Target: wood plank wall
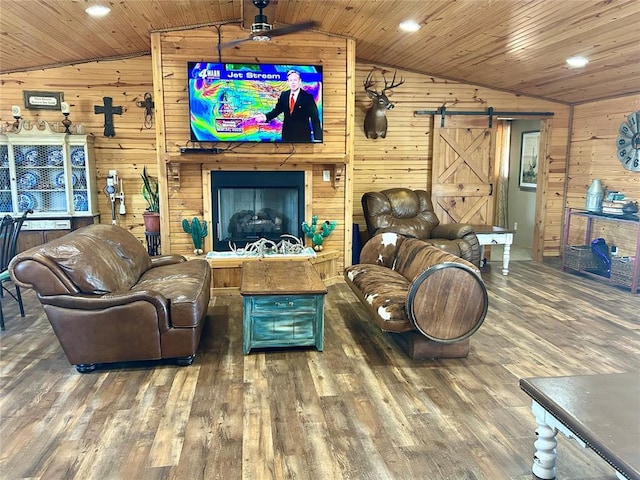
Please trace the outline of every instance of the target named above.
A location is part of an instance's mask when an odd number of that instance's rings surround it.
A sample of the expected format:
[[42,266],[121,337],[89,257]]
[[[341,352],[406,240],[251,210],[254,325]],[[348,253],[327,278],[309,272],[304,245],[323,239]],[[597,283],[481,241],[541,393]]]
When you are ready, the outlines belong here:
[[398,186],[430,189],[432,164],[432,116],[414,116],[415,111],[432,111],[444,105],[449,111],[481,111],[491,107],[498,111],[517,111],[554,112],[550,121],[550,154],[546,160],[547,177],[543,179],[543,186],[539,192],[545,215],[540,229],[543,231],[542,252],[544,256],[558,256],[562,229],[563,200],[569,123],[569,109],[567,105],[446,80],[405,71],[397,72],[406,82],[394,90],[390,96],[396,107],[386,113],[389,124],[387,138],[374,140],[365,138],[363,127],[365,112],[371,103],[363,87],[363,81],[372,70],[380,81],[380,71],[386,71],[388,81],[393,75],[393,69],[384,66],[360,63],[356,67],[356,121],[354,151],[354,221],[360,225],[360,230],[366,230],[360,200],[363,193]]
[[[415,110],[432,110],[444,104],[449,109],[481,110],[489,106],[503,110],[554,111],[551,121],[551,153],[547,161],[548,178],[544,179],[543,202],[545,214],[544,227],[544,256],[558,256],[561,241],[568,150],[570,157],[566,195],[568,205],[582,207],[590,177],[601,178],[606,185],[640,198],[640,175],[622,172],[612,147],[619,124],[631,111],[640,109],[640,96],[635,96],[574,106],[570,149],[568,145],[570,106],[402,71],[398,72],[406,81],[391,94],[396,108],[388,112],[389,127],[386,139],[366,140],[363,129],[364,114],[370,102],[361,84],[372,68],[392,70],[385,66],[359,63],[347,58],[348,41],[314,34],[299,34],[291,43],[305,52],[297,62],[319,62],[325,64],[325,144],[296,150],[312,160],[311,166],[296,163],[294,156],[286,163],[294,168],[310,169],[314,199],[310,209],[322,219],[338,220],[339,227],[327,241],[328,248],[348,250],[350,241],[347,229],[353,221],[365,230],[359,199],[364,192],[403,185],[413,188],[428,188],[431,182],[431,119],[427,116],[414,116]],[[142,239],[144,230],[141,215],[145,204],[140,192],[139,174],[145,165],[153,172],[157,172],[155,129],[143,129],[143,110],[135,105],[148,92],[154,92],[151,57],[83,64],[37,71],[0,75],[0,124],[12,125],[11,105],[21,105],[24,118],[34,121],[41,118],[54,123],[63,119],[59,113],[45,110],[25,110],[23,102],[23,90],[61,91],[71,106],[70,119],[95,136],[98,184],[104,186],[109,169],[116,169],[123,180],[128,215],[118,217],[118,222]],[[212,28],[189,31],[163,34],[162,46],[166,88],[164,101],[166,109],[167,149],[174,154],[187,140],[185,81],[187,60],[215,60],[217,55],[213,47],[218,39]],[[190,237],[181,230],[180,220],[203,214],[202,165],[188,162],[180,165],[180,189],[175,189],[171,181],[167,182],[170,207],[171,251],[184,254],[191,251]],[[249,45],[234,53],[233,60],[278,62],[289,57],[288,45],[278,41],[265,50]],[[103,96],[112,96],[115,105],[123,105],[123,114],[115,117],[116,137],[103,137],[103,116],[93,114],[93,105],[101,105]],[[327,168],[315,154],[325,154],[332,163],[339,154],[348,159],[352,150],[354,156],[336,188],[322,181],[322,170]],[[265,163],[272,152],[265,146],[244,159],[248,167],[258,168],[255,158]],[[100,194],[99,205],[102,223],[110,223],[110,208],[106,195]],[[245,33],[225,27],[225,41]],[[349,98],[355,98],[355,111],[349,111]],[[352,135],[348,126],[352,113],[354,126]],[[348,72],[354,70],[356,78],[350,78]],[[240,165],[240,159],[233,158],[234,163]],[[224,61],[232,56],[225,52]],[[353,218],[348,214],[353,205]]]
[[[139,238],[144,239],[142,213],[147,205],[141,194],[141,183],[140,174],[145,165],[152,174],[156,169],[155,124],[148,128],[144,127],[144,109],[137,107],[136,102],[143,100],[146,92],[153,92],[150,56],[143,56],[124,60],[93,62],[70,66],[27,72],[0,75],[0,124],[6,126],[12,124],[14,120],[11,116],[11,105],[20,105],[24,119],[29,120],[32,125],[41,119],[58,126],[63,117],[59,111],[25,109],[22,91],[36,91],[63,92],[65,102],[69,102],[71,112],[68,118],[73,122],[71,129],[74,133],[78,124],[83,125],[85,133],[95,136],[95,149],[97,184],[101,189],[105,186],[109,170],[116,169],[123,182],[127,215],[117,215],[117,223],[129,229]],[[123,115],[114,115],[115,137],[104,137],[104,115],[94,115],[94,106],[103,104],[103,97],[112,97],[114,106],[122,106]],[[111,223],[110,203],[106,194],[99,192],[98,203],[101,223]]]
[[[268,43],[248,42],[222,52],[222,61],[238,63],[261,63],[321,64],[323,68],[323,125],[324,135],[322,144],[305,145],[296,144],[293,156],[290,144],[275,145],[265,144],[233,145],[233,152],[214,155],[179,155],[180,147],[186,147],[189,139],[187,79],[187,61],[217,61],[218,30],[208,27],[187,31],[161,33],[159,42],[161,51],[152,53],[159,55],[164,96],[161,100],[164,106],[166,150],[170,163],[180,163],[180,189],[170,192],[170,214],[169,225],[172,251],[185,251],[191,249],[190,238],[182,233],[181,219],[211,215],[205,209],[204,197],[211,193],[203,190],[202,175],[214,169],[231,170],[282,170],[293,169],[304,170],[311,181],[307,188],[312,197],[307,199],[307,223],[312,215],[318,215],[319,221],[336,220],[339,225],[323,244],[326,249],[336,249],[342,253],[339,272],[343,268],[342,259],[350,249],[351,222],[345,222],[351,215],[344,178],[337,182],[324,182],[321,175],[324,169],[335,171],[335,165],[350,164],[349,158],[348,127],[349,98],[347,92],[350,77],[347,69],[351,40],[316,34],[302,34],[290,35]],[[234,25],[225,25],[220,29],[221,43],[247,37],[247,32]],[[229,144],[220,144],[221,149]]]
[[[574,106],[570,146],[570,158],[566,191],[566,205],[573,208],[584,208],[586,204],[586,191],[593,179],[600,179],[607,190],[623,191],[628,197],[640,201],[640,173],[624,169],[616,156],[615,143],[620,125],[632,112],[640,111],[640,95],[633,95]],[[614,244],[619,247],[620,255],[633,255],[638,226],[607,221],[597,221],[594,225],[593,238],[603,237],[609,245]],[[572,224],[569,244],[584,244],[585,223],[579,220]]]

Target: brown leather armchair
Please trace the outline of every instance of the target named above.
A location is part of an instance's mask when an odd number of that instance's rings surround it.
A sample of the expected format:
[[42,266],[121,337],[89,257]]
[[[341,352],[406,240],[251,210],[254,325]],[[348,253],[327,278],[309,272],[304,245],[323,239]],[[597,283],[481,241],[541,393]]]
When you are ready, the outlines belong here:
[[77,230],[60,238],[22,252],[10,262],[9,271],[14,282],[22,287],[33,288],[70,363],[83,373],[93,370],[97,364],[145,360],[174,359],[181,365],[191,365],[196,354],[210,299],[211,270],[208,263],[201,259],[187,261],[184,257],[177,255],[150,257],[141,242],[125,229],[114,225],[93,224]]
[[480,246],[476,235],[471,226],[466,224],[441,224],[435,214],[430,194],[423,190],[413,190],[406,188],[393,188],[378,192],[368,192],[363,195],[361,200],[369,238],[380,233],[391,232],[417,238],[425,241],[430,244],[466,260],[479,267],[481,258]]

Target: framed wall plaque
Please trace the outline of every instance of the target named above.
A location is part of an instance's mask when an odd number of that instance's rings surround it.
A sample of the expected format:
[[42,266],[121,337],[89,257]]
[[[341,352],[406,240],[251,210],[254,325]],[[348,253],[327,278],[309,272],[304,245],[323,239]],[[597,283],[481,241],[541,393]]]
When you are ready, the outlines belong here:
[[28,109],[61,110],[61,104],[63,100],[63,96],[62,92],[52,92],[30,91],[23,91],[25,108]]

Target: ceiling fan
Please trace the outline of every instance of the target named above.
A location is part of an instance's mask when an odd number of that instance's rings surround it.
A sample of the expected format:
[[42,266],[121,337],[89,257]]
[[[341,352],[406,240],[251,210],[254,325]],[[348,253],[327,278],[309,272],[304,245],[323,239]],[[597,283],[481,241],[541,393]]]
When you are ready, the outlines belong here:
[[252,0],[253,5],[257,7],[259,12],[254,18],[254,22],[251,26],[251,36],[225,43],[220,45],[220,49],[232,47],[251,40],[256,41],[269,41],[273,38],[306,30],[317,26],[319,22],[313,21],[303,22],[274,29],[272,25],[268,23],[267,16],[262,12],[269,4],[271,0]]

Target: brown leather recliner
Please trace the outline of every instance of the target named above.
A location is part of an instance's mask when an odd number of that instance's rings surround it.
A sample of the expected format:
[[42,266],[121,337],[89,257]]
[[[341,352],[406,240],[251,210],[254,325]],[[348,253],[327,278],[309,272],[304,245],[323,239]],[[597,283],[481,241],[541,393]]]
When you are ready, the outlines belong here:
[[141,242],[125,229],[114,225],[94,224],[77,230],[60,238],[22,252],[10,262],[9,271],[13,280],[22,287],[34,289],[69,361],[82,373],[94,370],[97,364],[175,358],[179,365],[191,365],[196,354],[210,299],[211,270],[208,263],[201,259],[187,261],[184,257],[177,255],[150,257]]
[[470,225],[457,223],[449,224],[441,224],[435,214],[430,195],[427,191],[404,188],[393,188],[378,192],[368,192],[363,195],[361,200],[369,238],[380,233],[391,232],[417,238],[468,261],[476,266],[480,266],[481,254],[480,247],[476,234]]

